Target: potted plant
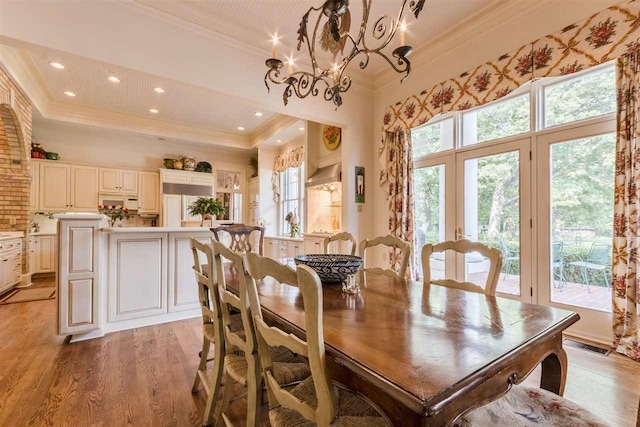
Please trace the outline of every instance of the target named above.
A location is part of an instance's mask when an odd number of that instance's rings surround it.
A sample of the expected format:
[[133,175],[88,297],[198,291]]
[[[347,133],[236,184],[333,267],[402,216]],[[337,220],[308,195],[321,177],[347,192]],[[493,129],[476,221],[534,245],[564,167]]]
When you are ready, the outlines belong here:
[[189,205],[188,210],[190,215],[200,215],[202,219],[201,222],[201,226],[204,226],[204,221],[226,213],[226,209],[224,207],[222,203],[218,198],[206,197],[199,197],[196,201]]
[[128,208],[119,206],[99,205],[98,208],[99,213],[106,215],[108,217],[109,227],[114,227],[116,221],[130,218]]
[[299,225],[300,221],[295,209],[294,210],[293,212],[289,212],[285,218],[285,221],[289,224],[290,228],[289,233],[290,237],[299,237],[300,229],[299,230]]

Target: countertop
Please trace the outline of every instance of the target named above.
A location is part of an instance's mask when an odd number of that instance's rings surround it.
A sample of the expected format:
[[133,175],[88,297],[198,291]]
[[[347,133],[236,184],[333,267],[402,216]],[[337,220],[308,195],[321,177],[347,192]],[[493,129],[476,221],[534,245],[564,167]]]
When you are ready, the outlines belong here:
[[330,236],[334,234],[340,233],[340,231],[325,231],[319,232],[313,231],[315,232],[311,232],[303,233],[304,238],[305,237],[322,237],[322,238]]
[[0,241],[4,241],[23,237],[25,233],[21,232],[12,232],[6,231],[8,232],[0,232]]
[[40,232],[30,233],[29,236],[53,236],[57,235],[57,232],[49,232],[43,231],[45,232]]
[[301,238],[296,238],[288,236],[265,236],[265,239],[273,239],[282,240],[299,242],[303,242],[303,239]]
[[101,228],[101,231],[107,233],[189,233],[210,232],[210,227],[114,227],[110,228]]

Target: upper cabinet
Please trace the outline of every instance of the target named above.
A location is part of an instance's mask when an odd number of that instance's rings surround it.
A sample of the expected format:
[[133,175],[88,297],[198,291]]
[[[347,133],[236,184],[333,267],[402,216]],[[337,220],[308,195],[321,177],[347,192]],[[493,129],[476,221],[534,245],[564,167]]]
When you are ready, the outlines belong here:
[[29,210],[33,211],[37,210],[39,205],[39,164],[32,162],[29,166],[30,174],[31,178],[32,178],[30,187],[29,206]]
[[160,194],[159,187],[160,181],[159,174],[154,172],[139,172],[139,213],[144,214],[158,214],[160,209]]
[[[97,187],[98,177],[98,169],[94,167],[77,166],[55,163],[40,163],[36,178],[34,174],[34,183],[39,181],[39,187],[37,191],[40,195],[37,199],[40,203],[34,207],[32,201],[32,208],[47,211],[63,211],[90,212],[97,211],[98,197]],[[37,192],[32,188],[32,195]]]
[[245,172],[242,170],[216,170],[216,196],[222,203],[226,211],[222,218],[218,217],[217,220],[226,220],[236,222],[243,222],[243,194],[245,190]]
[[99,193],[125,194],[132,195],[138,194],[138,171],[99,168]]

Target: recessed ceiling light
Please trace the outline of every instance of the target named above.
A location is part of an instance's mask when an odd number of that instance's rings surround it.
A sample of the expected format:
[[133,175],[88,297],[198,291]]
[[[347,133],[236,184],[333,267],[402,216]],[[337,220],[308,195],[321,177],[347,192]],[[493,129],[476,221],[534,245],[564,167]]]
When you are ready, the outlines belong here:
[[159,137],[158,140],[165,141],[166,139],[162,137]]
[[304,127],[300,127],[299,129],[300,131],[304,131],[306,129]]
[[162,88],[160,87],[156,87],[153,89],[156,93],[160,93],[160,94],[165,92],[166,91]]
[[256,112],[253,114],[257,117],[259,117],[263,116],[263,113],[262,112]]
[[246,129],[244,127],[240,126],[236,128],[238,129],[236,130],[243,131]]
[[281,143],[282,141],[283,140],[280,139],[276,140],[276,143]]
[[65,69],[65,66],[60,63],[56,62],[50,62],[49,64],[53,67],[57,69]]
[[117,77],[113,75],[112,75],[108,77],[108,80],[114,83],[119,83],[120,81],[121,80]]
[[159,113],[159,110],[153,108],[148,110],[152,113],[155,114]]
[[73,92],[69,91],[65,91],[64,94],[67,96],[71,97],[75,97],[77,95]]

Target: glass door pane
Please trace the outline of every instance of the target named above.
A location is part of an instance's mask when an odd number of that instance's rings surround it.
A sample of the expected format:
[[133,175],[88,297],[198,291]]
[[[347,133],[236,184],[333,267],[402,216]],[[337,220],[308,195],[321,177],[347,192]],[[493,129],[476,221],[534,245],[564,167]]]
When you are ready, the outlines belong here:
[[[529,214],[524,222],[521,217],[522,212],[529,212],[529,155],[529,139],[506,144],[468,151],[458,154],[458,173],[462,173],[459,205],[463,208],[458,220],[460,231],[458,237],[480,242],[501,251],[503,260],[497,286],[497,292],[508,295],[523,296],[523,289],[530,287],[530,273],[522,270],[523,244],[530,244]],[[458,276],[464,280],[484,286],[490,269],[490,261],[477,253],[465,254],[463,265],[458,267]],[[530,301],[530,295],[526,295],[526,300]],[[530,253],[528,248],[524,255]]]
[[[445,164],[414,169],[415,230],[416,250],[418,257],[423,246],[428,243],[433,244],[446,240],[445,235]],[[432,279],[445,279],[445,253],[436,253],[431,256],[430,262]],[[417,277],[422,277],[422,265],[419,261],[416,266]]]
[[550,181],[550,215],[551,219],[550,242],[550,272],[549,289],[552,302],[611,312],[611,270],[615,153],[615,133],[584,138],[554,143],[549,148]]

